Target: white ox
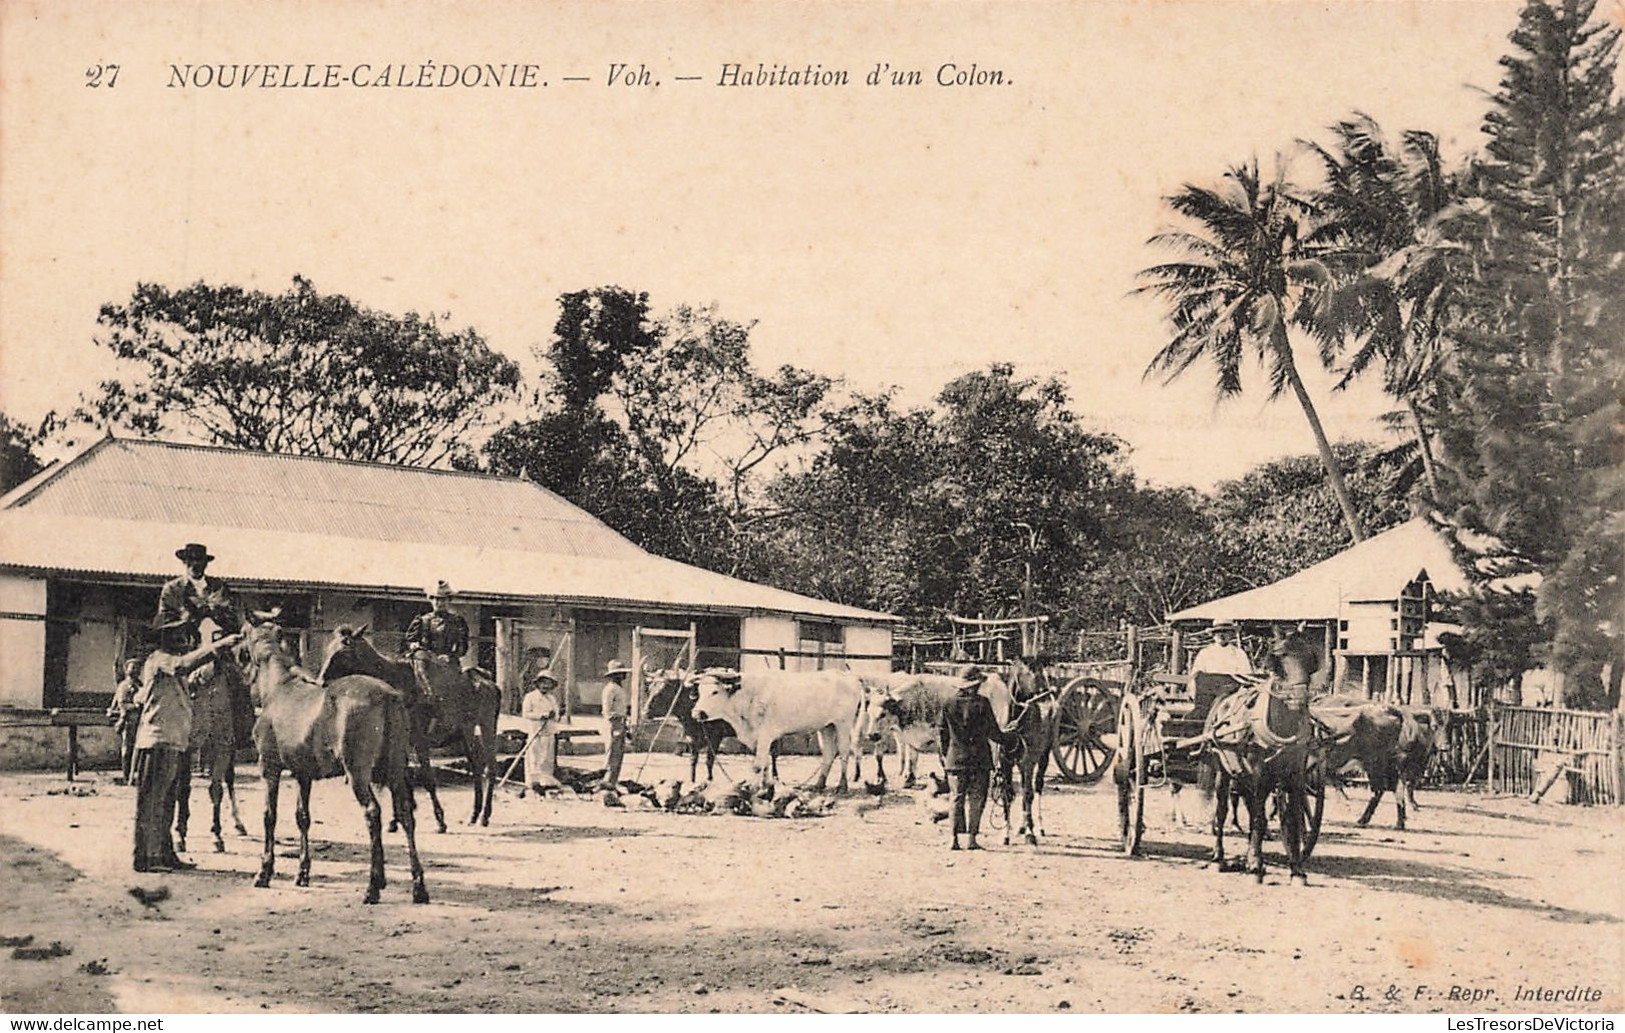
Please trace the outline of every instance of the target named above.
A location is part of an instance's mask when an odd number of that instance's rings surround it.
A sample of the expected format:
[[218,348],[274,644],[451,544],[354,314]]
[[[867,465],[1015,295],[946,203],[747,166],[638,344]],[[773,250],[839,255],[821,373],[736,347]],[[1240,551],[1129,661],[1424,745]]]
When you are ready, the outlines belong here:
[[[959,680],[951,676],[920,673],[894,672],[886,676],[865,676],[865,712],[861,725],[871,742],[878,743],[888,734],[893,735],[898,751],[898,762],[907,786],[915,785],[917,758],[922,751],[940,752],[937,736],[938,725],[945,706],[958,692]],[[995,718],[1002,728],[1012,711],[1012,694],[999,675],[988,673],[980,691],[992,704]]]
[[712,669],[695,676],[698,696],[692,711],[697,720],[724,720],[732,725],[739,740],[755,753],[755,769],[764,786],[767,782],[773,744],[785,735],[817,731],[822,758],[816,781],[817,788],[824,789],[833,764],[841,760],[839,791],[847,790],[846,760],[854,751],[854,734],[863,715],[864,690],[857,674],[833,670],[797,672],[761,668],[742,672]]

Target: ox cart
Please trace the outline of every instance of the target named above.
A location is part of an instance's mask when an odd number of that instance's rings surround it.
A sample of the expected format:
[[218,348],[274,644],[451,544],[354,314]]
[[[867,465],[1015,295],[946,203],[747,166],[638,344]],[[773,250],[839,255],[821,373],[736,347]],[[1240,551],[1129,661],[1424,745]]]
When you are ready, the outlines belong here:
[[[1113,765],[1119,805],[1119,833],[1124,854],[1138,854],[1144,831],[1145,792],[1147,788],[1195,785],[1206,761],[1204,727],[1215,701],[1239,688],[1244,683],[1230,675],[1200,674],[1193,677],[1157,673],[1129,678],[1117,708]],[[1311,750],[1307,798],[1301,830],[1304,858],[1309,856],[1318,840],[1325,803],[1325,773]]]

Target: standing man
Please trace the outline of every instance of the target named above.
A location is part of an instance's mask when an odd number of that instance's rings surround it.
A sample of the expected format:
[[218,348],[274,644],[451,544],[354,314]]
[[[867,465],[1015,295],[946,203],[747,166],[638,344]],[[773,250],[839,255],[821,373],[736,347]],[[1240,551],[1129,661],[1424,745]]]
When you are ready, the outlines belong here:
[[432,662],[460,677],[462,659],[469,649],[470,636],[467,621],[449,609],[449,603],[454,594],[448,582],[439,579],[425,591],[431,603],[431,611],[413,618],[406,631],[405,646],[412,663],[420,695],[419,699],[406,701],[409,707],[434,702],[434,691],[429,666]]
[[531,724],[530,735],[525,748],[524,759],[526,785],[541,798],[546,790],[560,787],[555,772],[556,720],[559,712],[555,692],[558,682],[546,669],[535,672],[531,680],[531,689],[522,700],[521,717]]
[[965,664],[957,670],[958,694],[945,705],[937,729],[939,749],[942,753],[943,766],[951,781],[953,836],[951,850],[960,850],[960,833],[968,833],[968,850],[981,850],[977,837],[989,790],[992,763],[991,742],[1007,743],[1009,737],[999,728],[990,701],[979,693],[986,676],[975,664]]
[[618,785],[625,748],[629,710],[629,696],[626,683],[631,670],[624,662],[617,658],[608,663],[605,673],[606,681],[602,689],[601,700],[602,715],[608,724],[609,735],[608,756],[602,788],[612,790]]
[[133,696],[140,686],[141,661],[129,658],[123,665],[123,679],[117,684],[112,702],[107,711],[108,716],[115,718],[114,730],[119,749],[121,768],[121,784],[129,784],[135,755],[135,738],[140,724],[140,709],[133,703]]
[[188,870],[197,866],[178,858],[171,835],[177,801],[176,784],[185,767],[192,726],[192,703],[184,683],[185,675],[211,661],[218,651],[235,646],[242,636],[233,634],[189,653],[196,626],[187,619],[156,625],[158,647],[148,658],[132,702],[142,710],[136,738],[135,774],[137,789],[133,863],[135,872]]
[[1238,642],[1238,627],[1233,621],[1221,620],[1212,626],[1213,641],[1199,651],[1193,660],[1190,673],[1194,684],[1195,675],[1204,673],[1251,676],[1255,673],[1252,663]]

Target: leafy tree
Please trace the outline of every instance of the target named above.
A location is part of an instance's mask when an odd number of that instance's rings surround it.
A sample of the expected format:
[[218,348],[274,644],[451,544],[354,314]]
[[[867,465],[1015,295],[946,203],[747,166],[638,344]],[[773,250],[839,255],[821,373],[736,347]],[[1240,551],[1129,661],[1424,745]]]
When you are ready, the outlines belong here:
[[128,304],[104,306],[98,320],[105,333],[97,341],[118,359],[120,376],[107,380],[72,413],[48,419],[50,430],[67,434],[75,424],[124,428],[143,435],[175,434],[232,447],[424,466],[442,465],[471,454],[471,441],[519,383],[517,365],[492,351],[475,331],[446,332],[432,316],[392,316],[361,307],[345,296],[320,294],[306,278],[295,277],[292,288],[278,295],[201,282],[178,290],[154,284],[139,284]]
[[34,453],[36,438],[23,425],[0,413],[0,493],[8,492],[40,471],[44,465]]
[[1312,309],[1304,301],[1327,281],[1328,271],[1301,247],[1308,207],[1293,193],[1280,169],[1272,183],[1262,182],[1256,160],[1227,170],[1220,190],[1190,185],[1166,200],[1174,211],[1194,224],[1196,229],[1169,231],[1153,237],[1151,243],[1178,253],[1180,260],[1150,267],[1139,275],[1147,284],[1136,291],[1168,299],[1173,338],[1149,363],[1146,373],[1175,379],[1201,360],[1211,361],[1217,372],[1216,390],[1221,400],[1241,392],[1241,365],[1250,350],[1270,373],[1271,400],[1290,390],[1300,405],[1312,431],[1327,477],[1353,542],[1362,541],[1366,534],[1345,484],[1343,474],[1298,371],[1289,332],[1289,323],[1305,324]]
[[[1326,485],[1318,457],[1305,455],[1263,463],[1238,479],[1220,483],[1208,507],[1212,522],[1213,545],[1220,557],[1224,591],[1214,591],[1209,598],[1274,582],[1346,550],[1340,508]],[[1363,524],[1380,533],[1411,517],[1406,498],[1411,483],[1403,453],[1362,444],[1341,443],[1335,447],[1339,463],[1350,472],[1348,490]]]
[[764,547],[775,584],[933,622],[949,613],[995,616],[1037,611],[1053,616],[1057,632],[1114,617],[1123,609],[1116,597],[1102,597],[1088,576],[1109,552],[1114,509],[1131,484],[1117,439],[1080,428],[1058,381],[1017,377],[1009,364],[997,364],[946,384],[931,407],[899,412],[889,396],[865,397],[833,419],[827,445],[805,470],[782,476],[772,485],[771,498],[785,515],[771,526]]
[[610,286],[564,294],[552,340],[541,354],[553,368],[534,393],[528,415],[497,433],[484,451],[492,468],[506,472],[523,471],[593,512],[644,547],[667,556],[734,573],[748,572],[753,555],[739,532],[761,517],[757,486],[765,472],[820,432],[834,381],[787,365],[769,376],[758,372],[750,361],[750,326],[722,318],[713,307],[680,306],[659,319],[652,318],[647,295]]
[[[1501,548],[1496,573],[1538,572],[1541,576],[1532,616],[1552,637],[1534,656],[1578,676],[1625,662],[1620,622],[1622,535],[1625,530],[1625,430],[1617,416],[1625,388],[1625,169],[1625,117],[1615,94],[1621,31],[1594,16],[1595,0],[1530,1],[1523,8],[1484,127],[1490,139],[1477,179],[1488,216],[1470,242],[1479,273],[1472,285],[1470,319],[1458,357],[1461,384],[1446,413],[1439,442],[1450,517],[1458,526],[1493,536]],[[1490,639],[1513,622],[1530,623],[1527,613],[1486,612],[1481,637]]]
[[1413,438],[1431,498],[1439,498],[1440,489],[1432,453],[1432,423],[1447,385],[1451,338],[1462,318],[1465,249],[1449,232],[1474,214],[1475,208],[1461,199],[1458,178],[1446,172],[1435,135],[1415,130],[1403,133],[1397,151],[1386,142],[1379,126],[1367,115],[1359,114],[1332,127],[1336,145],[1307,144],[1322,165],[1326,182],[1312,196],[1319,216],[1305,243],[1332,270],[1333,282],[1311,296],[1310,328],[1321,341],[1323,357],[1329,366],[1351,337],[1359,344],[1346,360],[1340,390],[1375,366],[1380,368],[1385,391],[1403,406],[1389,421],[1403,424]]

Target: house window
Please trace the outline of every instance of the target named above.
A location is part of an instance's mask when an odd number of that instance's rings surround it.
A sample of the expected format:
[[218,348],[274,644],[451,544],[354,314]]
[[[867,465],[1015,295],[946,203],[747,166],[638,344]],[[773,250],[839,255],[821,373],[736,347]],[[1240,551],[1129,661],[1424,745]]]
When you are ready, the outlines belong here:
[[1349,623],[1346,619],[1339,621],[1339,631],[1347,631],[1349,627]]
[[845,653],[843,629],[839,624],[823,622],[798,621],[799,650],[801,654],[802,668],[806,670],[814,670],[838,666]]
[[1348,647],[1348,638],[1339,638],[1339,649],[1347,651]]

